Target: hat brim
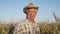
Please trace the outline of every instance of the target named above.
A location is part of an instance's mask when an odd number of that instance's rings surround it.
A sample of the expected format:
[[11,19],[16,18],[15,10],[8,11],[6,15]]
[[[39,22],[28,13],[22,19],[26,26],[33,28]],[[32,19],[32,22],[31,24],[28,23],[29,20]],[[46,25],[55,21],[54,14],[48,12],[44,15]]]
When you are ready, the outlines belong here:
[[24,9],[38,9],[38,7],[27,7]]
[[24,10],[29,9],[38,9],[38,7],[25,7]]

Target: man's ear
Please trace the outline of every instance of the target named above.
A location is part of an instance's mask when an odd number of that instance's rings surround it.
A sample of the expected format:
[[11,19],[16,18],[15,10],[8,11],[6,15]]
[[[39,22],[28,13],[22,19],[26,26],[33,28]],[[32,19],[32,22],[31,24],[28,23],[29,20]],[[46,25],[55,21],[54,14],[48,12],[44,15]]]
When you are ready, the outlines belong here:
[[27,14],[29,10],[26,10],[26,12]]

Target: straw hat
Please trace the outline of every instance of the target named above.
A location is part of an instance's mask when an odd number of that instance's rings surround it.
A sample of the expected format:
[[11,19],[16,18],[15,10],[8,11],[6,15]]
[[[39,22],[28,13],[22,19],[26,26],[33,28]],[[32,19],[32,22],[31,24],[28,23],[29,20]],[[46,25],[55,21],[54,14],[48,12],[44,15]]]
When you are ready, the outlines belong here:
[[34,8],[32,9],[37,9],[38,11],[38,7],[33,4],[34,3],[29,3],[28,5],[23,8],[24,13],[26,13],[26,10],[30,9]]

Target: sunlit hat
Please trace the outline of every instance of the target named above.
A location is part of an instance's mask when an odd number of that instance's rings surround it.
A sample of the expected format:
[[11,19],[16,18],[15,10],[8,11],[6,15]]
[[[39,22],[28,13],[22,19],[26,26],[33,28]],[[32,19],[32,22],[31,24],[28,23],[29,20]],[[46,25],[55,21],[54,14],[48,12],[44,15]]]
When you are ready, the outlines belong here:
[[26,13],[26,10],[30,9],[34,8],[32,9],[37,9],[38,11],[38,7],[33,4],[34,3],[29,3],[28,5],[23,8],[24,13]]

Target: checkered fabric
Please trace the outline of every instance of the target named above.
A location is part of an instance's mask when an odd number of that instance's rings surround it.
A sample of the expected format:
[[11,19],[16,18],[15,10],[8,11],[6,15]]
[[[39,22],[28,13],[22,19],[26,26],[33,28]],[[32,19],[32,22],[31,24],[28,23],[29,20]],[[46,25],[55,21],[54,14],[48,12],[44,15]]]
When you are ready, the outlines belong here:
[[33,23],[28,19],[23,20],[21,23],[19,23],[17,24],[13,32],[13,34],[40,34],[39,28],[37,28],[37,23]]

